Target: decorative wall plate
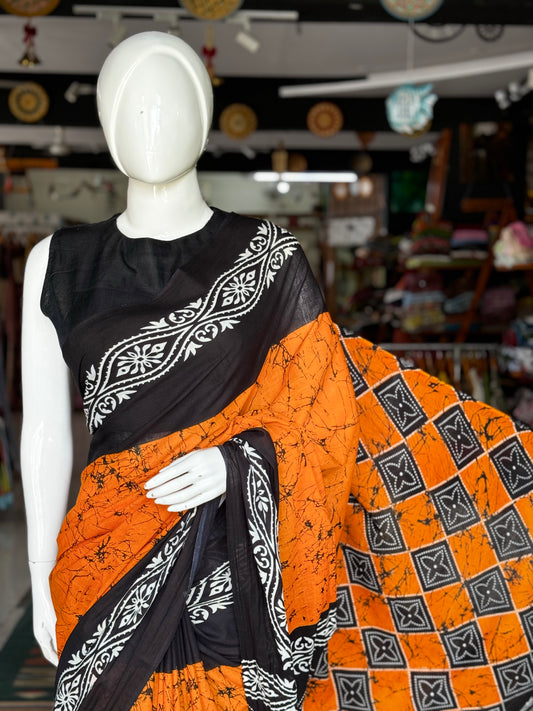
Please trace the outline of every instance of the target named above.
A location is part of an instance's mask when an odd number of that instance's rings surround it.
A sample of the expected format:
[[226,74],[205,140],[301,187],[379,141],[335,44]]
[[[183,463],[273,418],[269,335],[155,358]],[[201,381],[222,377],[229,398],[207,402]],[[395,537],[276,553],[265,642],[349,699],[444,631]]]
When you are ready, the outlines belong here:
[[498,24],[477,24],[475,27],[476,32],[479,37],[485,41],[490,42],[496,41],[502,37],[505,28],[504,25]]
[[238,10],[242,4],[243,0],[179,0],[181,5],[192,14],[200,19],[209,20],[218,20],[226,18]]
[[459,36],[465,28],[465,24],[439,24],[415,23],[410,25],[414,33],[419,37],[425,40],[433,42],[442,42],[451,40]]
[[58,5],[61,0],[0,0],[0,7],[9,13],[22,16],[40,16],[50,14]]
[[423,20],[431,16],[439,9],[444,0],[380,0],[382,6],[388,13],[397,19],[404,20]]
[[20,84],[11,90],[8,97],[8,105],[11,112],[18,120],[27,123],[34,123],[42,119],[48,111],[49,107],[49,98],[46,92],[42,86],[34,82],[26,82]]
[[335,104],[331,102],[319,102],[310,109],[307,115],[307,127],[313,134],[322,137],[331,137],[338,133],[343,128],[344,118],[341,109]]
[[393,130],[404,135],[414,137],[426,132],[430,128],[433,117],[433,106],[438,97],[432,92],[433,84],[426,84],[422,86],[415,86],[411,84],[404,84],[396,89],[386,100],[386,110],[388,122]]
[[248,105],[240,103],[234,103],[226,107],[222,112],[219,119],[219,127],[226,135],[234,139],[243,139],[250,135],[257,127],[257,117],[254,111]]

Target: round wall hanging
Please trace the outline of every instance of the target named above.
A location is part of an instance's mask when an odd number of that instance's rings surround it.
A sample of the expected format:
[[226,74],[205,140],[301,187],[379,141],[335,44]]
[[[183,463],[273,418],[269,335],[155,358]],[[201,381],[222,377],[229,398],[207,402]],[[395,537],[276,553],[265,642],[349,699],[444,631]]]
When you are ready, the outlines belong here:
[[22,16],[40,16],[50,14],[58,5],[61,0],[0,0],[0,7],[9,13]]
[[219,119],[219,127],[226,135],[234,139],[242,139],[248,137],[257,127],[257,117],[254,111],[248,105],[240,103],[235,103],[226,107],[222,112]]
[[337,134],[342,128],[344,121],[343,113],[337,105],[331,102],[319,102],[310,109],[307,115],[307,127],[312,133],[320,137],[331,137]]
[[32,82],[26,82],[17,86],[10,91],[8,98],[8,105],[11,112],[18,120],[27,123],[34,123],[42,119],[48,111],[49,107],[49,99],[47,94],[43,87],[36,83]]
[[489,42],[493,42],[499,40],[503,34],[505,29],[504,25],[498,24],[479,24],[475,26],[476,33],[479,37],[485,41]]
[[431,16],[439,9],[444,0],[380,0],[382,6],[388,13],[397,19],[404,20],[423,20]]
[[460,35],[465,28],[465,24],[437,24],[415,23],[410,26],[412,30],[419,38],[432,42],[444,42],[454,39]]
[[238,10],[242,4],[242,0],[178,0],[182,6],[197,18],[207,20],[218,20],[226,18]]

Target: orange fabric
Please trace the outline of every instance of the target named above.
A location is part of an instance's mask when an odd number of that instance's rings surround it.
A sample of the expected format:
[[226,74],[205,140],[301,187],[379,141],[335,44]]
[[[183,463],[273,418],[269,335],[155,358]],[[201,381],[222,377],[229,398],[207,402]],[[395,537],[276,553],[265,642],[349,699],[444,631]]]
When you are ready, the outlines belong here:
[[143,483],[177,456],[196,449],[221,444],[240,432],[261,426],[270,433],[277,451],[280,488],[279,515],[279,546],[289,629],[317,622],[321,614],[336,598],[336,551],[349,492],[349,480],[345,470],[353,468],[357,446],[354,402],[345,358],[329,317],[324,314],[315,321],[295,331],[270,350],[256,383],[212,419],[132,450],[101,457],[84,470],[78,500],[67,516],[58,538],[59,550],[58,562],[51,576],[51,586],[58,619],[57,631],[60,650],[80,617],[150,550],[153,544],[175,524],[177,517],[144,496]]
[[[533,470],[533,432],[520,430],[507,416],[480,402],[461,400],[456,390],[419,370],[402,370],[394,356],[359,338],[345,340],[355,371],[361,453],[351,479],[351,498],[338,553],[340,601],[339,628],[329,643],[329,677],[310,680],[303,711],[333,711],[338,709],[422,711],[489,708],[512,700],[521,705],[533,691],[533,667],[529,659],[533,648]],[[412,490],[403,490],[405,472],[416,472],[408,483]],[[466,524],[455,526],[454,516],[462,515]],[[509,468],[509,476],[499,473],[497,465]],[[417,614],[419,627],[407,629]],[[418,424],[411,429],[406,412]],[[397,491],[390,483],[397,476]],[[520,478],[512,480],[521,465]],[[526,459],[520,466],[520,450]],[[517,486],[516,497],[509,489]]]
[[154,673],[132,707],[132,711],[152,711],[156,709],[193,709],[197,711],[210,711],[213,707],[214,700],[218,711],[247,711],[248,706],[244,693],[240,668],[232,667],[218,667],[207,672],[201,664],[194,664],[181,671],[166,674],[160,673]]

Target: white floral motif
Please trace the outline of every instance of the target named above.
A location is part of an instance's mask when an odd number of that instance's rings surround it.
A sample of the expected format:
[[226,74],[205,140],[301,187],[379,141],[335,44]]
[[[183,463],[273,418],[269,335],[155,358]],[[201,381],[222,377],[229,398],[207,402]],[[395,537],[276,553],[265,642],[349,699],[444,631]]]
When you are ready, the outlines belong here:
[[144,373],[161,362],[163,356],[163,352],[166,342],[153,344],[147,343],[141,345],[136,345],[129,351],[125,354],[118,357],[119,368],[117,371],[117,375]]
[[235,276],[229,284],[223,288],[222,292],[224,299],[221,305],[226,306],[230,304],[244,304],[250,295],[251,296],[256,286],[255,277],[255,271],[244,273]]
[[223,332],[239,324],[244,316],[255,308],[266,289],[270,287],[277,273],[286,261],[298,248],[298,243],[289,232],[267,221],[258,224],[257,232],[229,269],[218,277],[204,296],[186,306],[141,327],[139,332],[116,343],[105,352],[98,364],[91,364],[86,372],[84,388],[84,407],[90,432],[94,432],[123,401],[129,399],[141,387],[167,374],[177,363],[195,355],[198,350],[214,340]]
[[153,583],[150,585],[144,585],[137,589],[129,601],[123,612],[123,616],[120,623],[120,627],[125,627],[130,626],[136,622],[143,615],[145,610],[149,608],[154,587]]
[[59,689],[55,701],[57,711],[72,711],[77,707],[79,700],[79,678],[74,678],[70,683],[63,685],[63,687]]

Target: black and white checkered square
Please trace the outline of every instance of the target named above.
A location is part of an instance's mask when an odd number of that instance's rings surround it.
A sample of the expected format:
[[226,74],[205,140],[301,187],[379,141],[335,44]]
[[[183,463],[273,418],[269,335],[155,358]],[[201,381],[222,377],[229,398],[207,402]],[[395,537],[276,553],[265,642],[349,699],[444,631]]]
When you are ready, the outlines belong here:
[[322,652],[319,659],[317,664],[312,674],[313,677],[319,679],[327,679],[329,676],[328,653],[327,646]]
[[441,633],[442,639],[452,668],[461,668],[487,665],[487,658],[481,632],[476,622],[472,621],[450,631]]
[[455,477],[439,487],[431,491],[432,498],[439,513],[440,519],[444,529],[447,534],[451,534],[464,529],[478,522],[480,519],[479,515],[460,477]]
[[400,528],[393,510],[383,510],[385,511],[371,512],[365,511],[365,527],[367,539],[372,552],[377,553],[395,553],[407,550],[403,540]]
[[508,662],[494,666],[497,681],[502,697],[506,700],[511,698],[520,697],[525,693],[533,694],[533,662],[529,654]]
[[443,541],[411,553],[423,590],[428,591],[433,590],[459,581],[460,577],[452,554],[446,542]]
[[381,405],[403,437],[407,437],[422,426],[428,419],[425,413],[407,386],[401,374],[397,374],[375,388],[374,392]]
[[395,599],[389,599],[388,601],[396,629],[401,633],[420,632],[428,632],[434,630],[434,626],[423,596],[412,596]]
[[530,649],[533,651],[533,607],[520,613],[520,617],[522,624]]
[[382,477],[390,497],[393,502],[401,501],[410,497],[424,490],[424,483],[420,472],[412,454],[404,442],[387,452],[376,457],[375,462],[379,472]]
[[444,711],[450,709],[455,709],[457,705],[452,690],[448,673],[428,672],[412,672],[411,677],[411,686],[417,711]]
[[356,463],[359,463],[364,461],[368,459],[370,457],[369,456],[363,445],[364,444],[360,441],[359,440],[356,458]]
[[373,711],[369,687],[368,675],[364,672],[340,669],[333,669],[332,671],[335,689],[337,697],[337,707],[346,711]]
[[457,405],[448,410],[434,421],[434,423],[459,470],[480,456],[484,451],[473,429],[465,415],[461,406]]
[[372,591],[376,592],[380,592],[380,586],[375,568],[372,559],[370,555],[357,550],[349,546],[343,546],[343,553],[350,583],[358,584]]
[[475,611],[478,616],[482,616],[495,614],[512,610],[513,606],[511,596],[506,582],[502,572],[499,567],[494,567],[466,581],[466,586]]
[[337,611],[336,609],[337,623],[338,627],[345,627],[352,628],[357,626],[355,611],[351,595],[349,586],[342,585],[337,587]]
[[371,668],[406,668],[406,661],[398,640],[395,635],[381,630],[369,628],[364,628],[362,632],[366,655]]
[[356,367],[350,354],[344,343],[341,344],[343,348],[355,395],[359,396],[368,390],[368,385],[358,368]]
[[511,506],[487,520],[486,525],[494,549],[499,560],[507,560],[533,552],[533,545],[529,534],[517,510]]
[[490,453],[490,457],[500,476],[505,487],[512,498],[524,495],[533,490],[533,464],[530,458],[526,453],[524,448],[519,438],[515,436],[493,449]]

